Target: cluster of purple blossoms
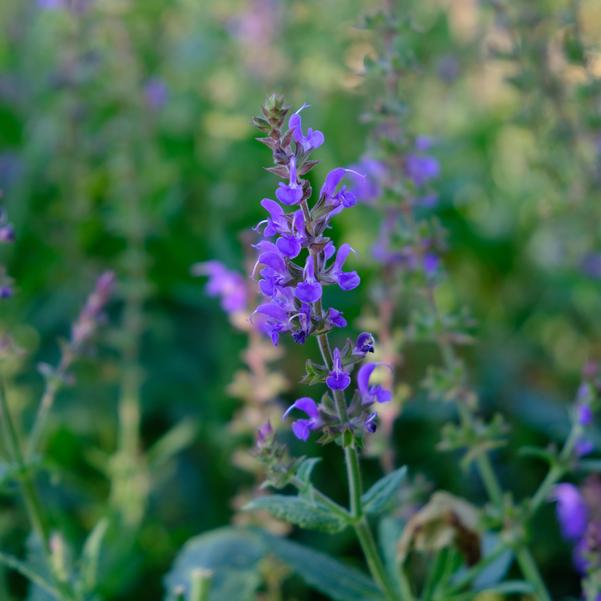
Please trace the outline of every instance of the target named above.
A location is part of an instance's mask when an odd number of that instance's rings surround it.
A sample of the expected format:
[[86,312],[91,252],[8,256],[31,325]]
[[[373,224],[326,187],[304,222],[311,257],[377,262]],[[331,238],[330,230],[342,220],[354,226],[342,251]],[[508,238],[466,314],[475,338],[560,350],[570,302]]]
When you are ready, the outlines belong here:
[[[9,223],[5,212],[0,207],[0,245],[9,244],[14,242],[15,234],[13,226]],[[0,264],[0,300],[10,298],[13,294],[13,289],[12,282],[8,276],[3,265]]]
[[553,497],[556,502],[556,512],[562,535],[568,541],[573,545],[573,559],[575,567],[580,573],[584,574],[591,570],[601,568],[601,480],[596,476],[591,476],[579,487],[570,483],[559,483],[555,488]]
[[[347,323],[341,312],[333,307],[325,309],[323,305],[324,287],[335,285],[345,291],[353,290],[361,283],[357,272],[345,270],[346,260],[353,251],[349,244],[343,242],[337,249],[327,234],[333,217],[356,204],[356,196],[344,183],[345,177],[361,178],[358,173],[350,169],[336,168],[328,173],[313,206],[309,206],[312,191],[308,181],[301,178],[318,162],[309,159],[311,152],[323,144],[324,136],[320,131],[309,129],[304,134],[300,112],[306,104],[289,118],[287,130],[284,125],[288,110],[280,97],[273,96],[263,108],[263,117],[255,117],[254,124],[268,136],[258,139],[272,149],[275,166],[267,169],[283,179],[275,192],[277,201],[267,198],[260,201],[268,216],[254,228],[263,237],[256,245],[258,256],[254,271],[259,279],[259,290],[266,300],[256,308],[255,314],[266,317],[265,325],[275,346],[283,333],[289,333],[297,343],[302,344],[312,335],[322,337],[332,330],[345,327]],[[312,431],[320,430],[327,436],[333,436],[345,429],[373,432],[376,427],[376,414],[373,410],[373,404],[389,401],[393,394],[370,381],[377,364],[369,362],[360,368],[357,375],[357,391],[347,410],[344,424],[335,408],[332,397],[346,390],[351,384],[351,375],[355,365],[373,350],[373,337],[368,333],[362,333],[353,345],[348,341],[344,348],[331,350],[331,366],[313,366],[319,374],[318,381],[326,384],[331,394],[324,395],[320,404],[308,397],[298,398],[286,412],[287,417],[294,409],[303,412],[306,417],[293,421],[292,430],[299,439],[307,440]]]

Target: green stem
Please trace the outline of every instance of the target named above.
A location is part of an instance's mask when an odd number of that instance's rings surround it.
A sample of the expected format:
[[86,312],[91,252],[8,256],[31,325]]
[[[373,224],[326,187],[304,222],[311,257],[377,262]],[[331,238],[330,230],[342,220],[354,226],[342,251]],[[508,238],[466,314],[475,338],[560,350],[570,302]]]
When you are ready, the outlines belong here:
[[16,428],[11,415],[2,379],[0,379],[0,415],[4,436],[9,454],[16,466],[18,471],[17,475],[27,514],[32,528],[41,544],[46,563],[49,567],[57,588],[62,599],[73,600],[77,598],[65,582],[58,577],[52,568],[52,554],[50,546],[50,533],[44,515],[41,503],[33,481],[30,466],[25,460],[21,447]]
[[[398,597],[391,584],[381,558],[370,527],[363,513],[362,500],[362,483],[359,456],[355,446],[349,446],[344,448],[349,494],[350,513],[354,521],[353,525],[372,577],[384,594],[388,601],[395,601]],[[332,353],[327,334],[322,334],[317,336],[319,348],[324,362],[329,369],[332,365]],[[343,423],[348,419],[347,407],[343,391],[338,390],[333,393],[338,416]],[[319,316],[323,315],[322,303],[316,303],[316,311]]]
[[[522,540],[515,549],[517,561],[523,574],[534,588],[539,601],[550,601],[550,597],[542,578],[529,549]],[[504,503],[502,490],[487,453],[483,452],[479,454],[476,460],[476,466],[491,502],[495,505],[502,516],[504,509]],[[455,368],[457,361],[455,351],[444,330],[444,323],[439,312],[433,290],[430,286],[425,293],[438,323],[438,336],[437,340],[444,363],[448,369]],[[474,415],[468,406],[459,400],[459,409],[462,422],[471,430],[474,426]]]

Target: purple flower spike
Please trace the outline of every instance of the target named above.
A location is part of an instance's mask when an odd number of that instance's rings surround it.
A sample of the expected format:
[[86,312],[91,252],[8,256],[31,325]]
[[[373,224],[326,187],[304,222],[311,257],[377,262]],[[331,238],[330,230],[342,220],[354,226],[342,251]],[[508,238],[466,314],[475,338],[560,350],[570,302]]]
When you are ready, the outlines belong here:
[[557,503],[556,511],[562,534],[566,539],[575,541],[581,538],[585,533],[587,525],[588,515],[588,510],[584,499],[579,490],[575,485],[568,483],[561,483],[556,486],[553,494],[553,498]]
[[373,404],[374,402],[383,403],[390,401],[392,398],[392,392],[384,388],[380,384],[372,385],[369,384],[373,371],[380,365],[384,365],[381,363],[365,363],[359,370],[357,376],[357,381],[358,387],[362,400],[362,404],[367,406]]
[[326,380],[327,386],[332,390],[345,390],[350,385],[351,381],[350,375],[345,371],[341,360],[339,348],[335,348],[333,354],[333,368],[330,372]]
[[296,288],[295,293],[296,297],[300,300],[309,303],[317,302],[322,296],[322,285],[315,279],[314,264],[314,259],[312,255],[308,255],[303,273],[304,275],[304,281],[299,283]]
[[356,272],[344,272],[342,268],[349,254],[354,251],[349,244],[345,243],[339,249],[335,260],[331,270],[330,271],[330,277],[331,275],[342,290],[349,291],[360,285],[360,278]]
[[289,184],[278,183],[279,187],[276,191],[276,197],[281,203],[289,206],[297,204],[302,200],[303,192],[301,185],[299,185],[297,181],[296,160],[294,156],[290,158],[289,169]]
[[292,429],[295,436],[299,439],[305,441],[309,438],[311,432],[321,426],[321,420],[319,416],[319,410],[314,400],[309,397],[301,397],[294,402],[284,413],[284,417],[287,417],[292,410],[299,410],[305,413],[309,418],[296,420],[292,424]]
[[305,152],[308,152],[321,146],[325,140],[323,133],[321,131],[308,128],[306,137],[302,131],[302,119],[299,113],[305,108],[309,106],[305,104],[295,113],[290,118],[289,123],[289,127],[293,132],[294,141],[302,147]]

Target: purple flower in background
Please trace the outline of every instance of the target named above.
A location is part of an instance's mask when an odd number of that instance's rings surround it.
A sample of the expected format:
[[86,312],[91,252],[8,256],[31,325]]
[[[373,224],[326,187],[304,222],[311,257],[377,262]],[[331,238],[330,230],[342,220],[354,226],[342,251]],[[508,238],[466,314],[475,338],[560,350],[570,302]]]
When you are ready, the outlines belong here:
[[574,450],[576,457],[583,457],[589,454],[594,451],[595,447],[594,442],[584,438],[582,438],[575,442]]
[[308,128],[306,137],[303,133],[302,128],[302,121],[300,113],[304,108],[308,108],[310,106],[305,104],[289,118],[289,127],[293,132],[293,137],[296,143],[300,145],[305,152],[319,148],[324,142],[324,136],[321,131]]
[[78,347],[85,343],[95,332],[102,315],[102,313],[112,293],[115,282],[115,273],[108,271],[102,274],[97,280],[95,288],[89,296],[78,318],[72,327],[71,336],[71,342],[74,347]]
[[332,390],[345,390],[350,385],[351,381],[349,373],[345,371],[342,362],[339,349],[335,348],[333,352],[333,366],[332,371],[330,371],[326,379],[327,386]]
[[389,402],[392,398],[392,393],[378,384],[370,385],[370,380],[374,370],[379,366],[384,364],[381,363],[367,363],[362,365],[357,374],[357,382],[363,405],[368,406],[375,402],[382,403]]
[[65,8],[66,4],[65,0],[37,0],[37,5],[40,9],[49,10],[53,10]]
[[147,104],[152,110],[157,110],[161,108],[167,103],[168,97],[168,89],[166,84],[160,77],[153,77],[144,84],[144,97]]
[[243,311],[247,308],[247,291],[244,278],[239,273],[229,270],[221,263],[217,261],[207,261],[209,262],[199,263],[192,267],[192,273],[196,276],[208,276],[208,280],[206,290],[209,296],[217,296],[221,298],[221,305],[224,311],[228,313],[233,313]]
[[[14,243],[15,235],[13,227],[8,221],[6,213],[1,207],[0,210],[0,245]],[[0,300],[5,300],[13,296],[14,292],[12,281],[7,275],[5,267],[0,263]]]
[[303,276],[304,280],[297,285],[295,292],[296,297],[301,301],[309,303],[317,302],[322,296],[322,285],[315,279],[314,260],[313,255],[309,255],[306,260]]
[[405,172],[408,178],[413,181],[415,186],[420,187],[438,176],[440,172],[440,166],[438,161],[435,157],[425,154],[432,144],[431,139],[425,136],[417,136],[415,143],[415,150],[405,157]]
[[387,176],[387,167],[384,163],[365,155],[358,164],[351,166],[349,173],[349,179],[351,183],[351,190],[359,202],[371,203],[381,195],[382,191],[382,185]]
[[12,286],[8,283],[4,282],[5,283],[0,284],[0,299],[8,299],[12,297],[14,293]]
[[589,403],[585,402],[581,402],[577,405],[578,419],[578,423],[583,426],[589,426],[593,421],[593,412],[591,407]]
[[305,441],[309,438],[311,432],[321,426],[321,420],[319,416],[319,410],[314,400],[309,397],[301,397],[294,402],[284,413],[285,418],[294,410],[299,410],[306,414],[307,418],[295,420],[292,424],[292,429],[295,436],[299,439]]
[[276,191],[276,197],[281,203],[289,206],[292,205],[297,204],[302,200],[303,192],[301,185],[299,185],[297,180],[296,161],[295,157],[291,156],[289,163],[289,182],[287,185],[280,182]]
[[581,263],[581,268],[584,273],[590,277],[596,279],[601,279],[601,254],[597,253],[592,253],[585,256]]
[[584,499],[580,491],[575,485],[568,483],[561,483],[556,486],[553,493],[553,499],[557,502],[556,511],[562,534],[568,540],[574,541],[582,537],[586,531],[588,516],[588,510]]
[[437,273],[440,263],[440,259],[435,253],[429,252],[424,255],[423,260],[423,268],[426,275],[432,277]]

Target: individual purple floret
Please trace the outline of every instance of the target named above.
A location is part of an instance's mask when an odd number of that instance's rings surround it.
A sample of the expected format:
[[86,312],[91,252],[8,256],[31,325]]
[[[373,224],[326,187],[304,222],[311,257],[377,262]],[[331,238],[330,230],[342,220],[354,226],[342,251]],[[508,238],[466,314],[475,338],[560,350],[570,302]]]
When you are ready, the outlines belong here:
[[553,495],[556,502],[556,511],[562,534],[566,539],[574,541],[583,536],[587,525],[588,511],[584,499],[579,490],[575,485],[568,483],[561,483],[556,486]]
[[293,136],[296,143],[300,145],[305,152],[319,148],[324,142],[324,136],[322,132],[311,128],[308,128],[306,137],[302,131],[302,121],[300,113],[304,108],[308,108],[310,105],[304,104],[300,109],[289,118],[289,127],[293,132]]
[[211,296],[217,296],[221,298],[221,305],[224,310],[229,313],[233,313],[244,311],[247,307],[248,302],[247,297],[247,290],[245,281],[241,274],[228,269],[221,263],[217,261],[210,261],[196,264],[192,268],[193,275],[198,276],[208,276],[208,280],[206,288],[207,293]]
[[306,260],[305,267],[303,271],[303,281],[297,285],[295,293],[297,298],[302,301],[308,303],[314,303],[321,299],[323,291],[321,285],[317,280],[315,276],[314,259],[313,255],[309,255]]
[[380,403],[384,403],[390,401],[392,398],[392,392],[382,387],[380,384],[370,385],[370,379],[375,369],[382,364],[380,363],[365,363],[359,370],[357,376],[357,382],[359,391],[361,395],[362,404],[365,406],[369,406],[375,402]]
[[303,194],[302,186],[300,186],[297,180],[296,159],[294,156],[290,158],[289,167],[289,180],[288,184],[280,183],[277,185],[279,186],[275,193],[278,200],[282,203],[288,206],[297,204],[301,201]]
[[350,385],[351,381],[349,373],[344,369],[341,358],[340,350],[336,347],[333,352],[333,366],[332,371],[330,371],[326,379],[327,386],[332,390],[345,390]]
[[299,410],[305,413],[309,417],[306,419],[301,419],[295,420],[292,424],[292,429],[295,436],[299,439],[305,441],[309,438],[311,431],[318,429],[322,423],[319,414],[319,410],[314,400],[309,397],[301,397],[294,402],[287,410],[284,414],[285,418],[294,410]]
[[363,332],[357,337],[353,351],[353,354],[357,355],[364,356],[368,353],[374,353],[375,349],[375,342],[374,338],[372,334],[368,332]]
[[421,187],[439,175],[440,171],[440,166],[438,161],[435,157],[425,154],[431,146],[431,139],[425,136],[419,136],[416,138],[414,151],[407,155],[405,159],[405,171],[406,175],[417,187]]

